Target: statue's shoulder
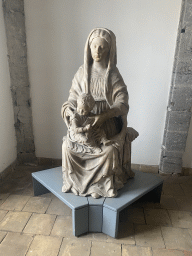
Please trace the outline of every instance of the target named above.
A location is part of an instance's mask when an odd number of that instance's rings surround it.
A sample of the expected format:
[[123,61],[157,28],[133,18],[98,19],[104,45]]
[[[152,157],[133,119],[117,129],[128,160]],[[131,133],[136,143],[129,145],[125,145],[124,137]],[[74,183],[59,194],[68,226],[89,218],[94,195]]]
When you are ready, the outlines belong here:
[[110,72],[110,77],[112,84],[115,84],[117,82],[123,82],[124,83],[123,79],[117,67],[113,67]]
[[76,76],[82,76],[84,72],[84,65],[81,65],[78,69],[75,75]]

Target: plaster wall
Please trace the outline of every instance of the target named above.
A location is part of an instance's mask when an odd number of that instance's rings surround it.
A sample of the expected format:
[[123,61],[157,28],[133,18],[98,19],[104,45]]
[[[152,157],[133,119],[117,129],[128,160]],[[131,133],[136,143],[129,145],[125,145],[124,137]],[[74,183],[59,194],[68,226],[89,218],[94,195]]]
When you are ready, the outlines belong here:
[[60,109],[63,102],[67,100],[72,78],[79,67],[83,62],[83,54],[85,41],[91,29],[95,27],[107,27],[115,33],[117,40],[118,61],[117,65],[127,85],[130,97],[130,110],[128,118],[129,125],[136,129],[140,134],[133,144],[132,163],[157,165],[159,162],[168,96],[170,86],[180,12],[181,0],[164,0],[160,1],[146,0],[123,0],[119,1],[111,0],[97,0],[90,1],[62,0],[53,1],[49,0],[25,0],[26,29],[28,52],[28,63],[31,89],[33,120],[36,153],[37,157],[61,158],[61,150],[62,138],[66,133],[66,127],[60,116]]
[[8,63],[7,54],[7,50],[5,30],[4,23],[2,5],[2,0],[0,0],[0,56],[0,118],[0,173],[9,166],[16,158],[16,140],[15,136],[14,123],[13,108],[10,87],[10,79]]

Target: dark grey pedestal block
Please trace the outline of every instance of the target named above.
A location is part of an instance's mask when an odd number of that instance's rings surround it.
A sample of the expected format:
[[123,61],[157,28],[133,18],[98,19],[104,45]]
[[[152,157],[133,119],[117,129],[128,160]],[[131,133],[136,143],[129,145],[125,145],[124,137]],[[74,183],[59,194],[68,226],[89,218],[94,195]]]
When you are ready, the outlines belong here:
[[143,196],[147,195],[149,199],[160,203],[160,199],[163,182],[162,178],[159,177],[153,174],[138,172],[140,171],[134,171],[136,176],[132,179],[128,180],[127,184],[120,190],[118,192],[118,196],[115,198],[106,198],[94,199],[91,197],[84,197],[76,196],[72,193],[65,193],[61,192],[62,184],[62,167],[58,167],[56,168],[50,169],[34,173],[32,173],[34,190],[34,195],[40,195],[46,193],[50,191],[68,206],[72,209],[73,227],[73,234],[76,236],[89,232],[102,232],[108,235],[113,237],[117,237],[118,232],[119,214],[122,210]]

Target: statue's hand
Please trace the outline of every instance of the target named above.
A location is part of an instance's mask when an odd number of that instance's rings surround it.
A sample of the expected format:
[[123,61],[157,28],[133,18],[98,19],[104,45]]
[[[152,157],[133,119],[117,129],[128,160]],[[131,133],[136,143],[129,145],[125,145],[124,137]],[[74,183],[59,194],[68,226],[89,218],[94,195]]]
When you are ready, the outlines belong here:
[[89,124],[87,125],[83,128],[83,131],[86,132],[90,129],[91,125]]
[[73,110],[69,107],[67,107],[65,111],[66,115],[66,116],[70,116],[70,117],[74,115],[74,114]]
[[94,119],[93,120],[92,127],[94,128],[98,128],[102,125],[105,120],[105,119],[104,115],[100,114],[101,115],[95,115],[94,117],[90,117]]

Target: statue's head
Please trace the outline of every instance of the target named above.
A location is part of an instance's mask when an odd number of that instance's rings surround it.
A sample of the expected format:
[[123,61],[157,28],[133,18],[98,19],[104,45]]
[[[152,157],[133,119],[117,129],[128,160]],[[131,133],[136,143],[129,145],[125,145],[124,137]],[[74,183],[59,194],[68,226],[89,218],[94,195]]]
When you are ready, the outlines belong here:
[[93,33],[91,35],[89,39],[89,44],[91,52],[91,55],[94,61],[99,62],[105,58],[108,57],[109,52],[111,44],[111,38],[109,34],[106,30],[102,29],[95,29]]
[[93,98],[91,94],[88,94],[84,93],[80,95],[77,100],[77,112],[81,115],[88,115],[88,114],[93,108],[95,104],[94,98]]

